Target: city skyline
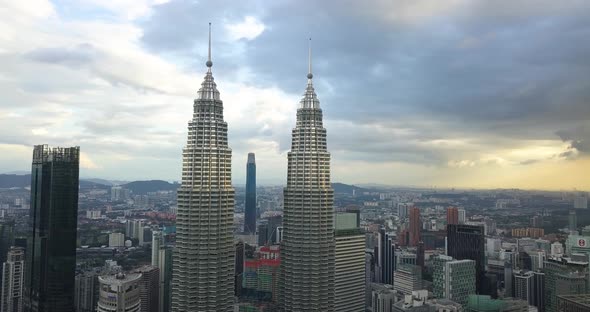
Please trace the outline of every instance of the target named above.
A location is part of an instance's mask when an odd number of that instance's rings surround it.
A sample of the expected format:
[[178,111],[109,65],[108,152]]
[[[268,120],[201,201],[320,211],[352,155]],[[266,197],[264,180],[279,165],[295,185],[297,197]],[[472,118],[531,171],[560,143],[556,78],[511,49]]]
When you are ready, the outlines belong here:
[[[8,2],[8,9],[0,12],[4,26],[1,38],[0,62],[5,70],[0,78],[0,88],[6,100],[0,106],[0,172],[28,169],[28,156],[34,144],[81,146],[81,176],[127,180],[144,179],[180,180],[181,164],[177,156],[187,133],[183,126],[191,109],[184,104],[193,99],[199,83],[207,37],[197,30],[210,21],[220,29],[214,43],[220,64],[216,75],[222,86],[230,128],[229,144],[233,149],[232,169],[235,181],[244,181],[247,152],[256,152],[260,169],[259,184],[284,184],[289,137],[300,92],[297,76],[304,69],[305,41],[310,34],[314,38],[318,93],[322,94],[332,155],[333,182],[473,188],[590,189],[590,183],[582,174],[590,169],[588,90],[589,79],[585,57],[590,48],[584,39],[590,28],[583,0],[564,3],[526,1],[491,6],[482,2],[376,2],[360,8],[354,3],[334,9],[335,2],[269,4],[264,2],[201,4],[186,1],[82,2],[38,0],[35,6]],[[306,18],[289,18],[283,12],[294,12]],[[333,19],[322,19],[328,13]]]

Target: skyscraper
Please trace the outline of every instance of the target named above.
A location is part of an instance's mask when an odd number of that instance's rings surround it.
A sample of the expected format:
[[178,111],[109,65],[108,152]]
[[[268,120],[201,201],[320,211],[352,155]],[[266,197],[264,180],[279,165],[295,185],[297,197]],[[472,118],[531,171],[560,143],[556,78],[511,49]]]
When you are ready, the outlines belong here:
[[353,312],[364,311],[365,305],[365,233],[360,227],[360,211],[356,211],[337,213],[335,216],[335,300],[335,310],[344,312],[347,311]]
[[568,228],[570,233],[574,233],[577,234],[577,215],[575,210],[571,210],[569,211],[568,220]]
[[23,308],[23,295],[24,273],[24,249],[19,247],[12,247],[7,254],[7,260],[3,263],[2,288],[1,286],[0,303],[1,301],[0,311],[5,312],[21,312]]
[[159,312],[166,312],[170,311],[171,307],[171,290],[172,266],[172,249],[168,246],[161,246],[159,252],[158,269],[159,267],[160,277],[159,279],[160,283],[159,296],[160,308]]
[[410,224],[409,228],[410,236],[410,246],[417,246],[419,241],[421,240],[421,237],[420,237],[422,225],[420,218],[420,211],[418,207],[413,207],[411,208],[410,209]]
[[160,286],[159,279],[160,275],[159,268],[153,266],[147,265],[139,268],[135,270],[135,273],[141,273],[141,277],[139,281],[140,295],[141,299],[140,308],[141,306],[140,312],[158,312],[160,307],[159,298],[159,290]]
[[98,300],[98,273],[92,269],[87,271],[79,272],[75,277],[75,312],[95,312]]
[[483,226],[463,225],[456,225],[452,224],[447,226],[447,255],[459,260],[471,259],[475,261],[477,286],[477,291],[481,294],[484,287],[485,277],[485,243],[484,230]]
[[162,244],[163,239],[162,232],[158,230],[159,231],[154,231],[152,237],[152,242],[151,265],[155,267],[159,267],[159,258],[160,248]]
[[394,272],[396,268],[395,261],[395,237],[392,233],[388,233],[382,228],[379,233],[378,240],[378,250],[377,254],[378,258],[378,262],[381,275],[380,278],[380,282],[384,284],[393,285],[394,283]]
[[465,209],[458,209],[458,224],[464,224],[466,221],[466,213]]
[[588,262],[570,261],[563,258],[559,259],[549,259],[544,263],[545,283],[545,298],[544,307],[547,312],[566,311],[568,310],[559,310],[557,304],[557,296],[562,295],[569,295],[584,294],[588,293],[588,281],[589,275]]
[[394,274],[395,275],[394,290],[398,291],[406,295],[411,295],[413,291],[421,290],[423,286],[422,285],[422,268],[418,266],[414,265],[403,264],[398,267]]
[[245,212],[244,233],[249,234],[256,234],[256,219],[257,215],[256,202],[256,172],[255,153],[248,153],[247,168],[246,189],[245,208]]
[[468,295],[476,293],[476,280],[475,276],[476,270],[476,265],[474,260],[454,260],[452,257],[441,255],[433,259],[433,293],[436,298],[444,298],[452,300],[463,305],[467,303]]
[[459,224],[459,212],[458,208],[454,207],[448,207],[447,210],[447,224]]
[[79,147],[63,148],[50,148],[45,145],[34,146],[31,179],[31,202],[30,206],[25,275],[25,298],[24,303],[25,311],[39,311],[48,312],[52,311],[67,312],[74,311],[75,274],[76,256],[77,223],[79,175],[79,160],[80,152]]
[[231,150],[228,146],[227,135],[227,124],[223,118],[223,104],[212,75],[211,46],[211,34],[209,30],[209,57],[206,63],[208,70],[194,103],[194,111],[192,119],[188,125],[188,140],[183,152],[182,184],[178,190],[178,198],[176,244],[174,255],[172,286],[172,311],[231,311],[233,302],[234,260],[233,225],[234,199],[234,190],[231,183]]
[[[10,249],[14,244],[14,234],[15,220],[10,220],[2,219],[0,222],[0,264],[5,262],[7,259],[7,255]],[[1,279],[1,273],[0,274]]]
[[238,297],[242,294],[242,281],[244,269],[245,249],[245,243],[242,241],[238,241],[235,246],[235,255],[234,278],[234,295]]
[[309,69],[307,87],[297,112],[296,126],[292,132],[292,143],[291,150],[288,154],[288,168],[287,185],[284,192],[283,238],[281,248],[281,271],[280,304],[284,311],[334,311],[334,261],[335,253],[333,193],[330,180],[330,157],[326,143],[326,130],[323,126],[322,110],[312,83],[311,58],[311,49],[310,47]]

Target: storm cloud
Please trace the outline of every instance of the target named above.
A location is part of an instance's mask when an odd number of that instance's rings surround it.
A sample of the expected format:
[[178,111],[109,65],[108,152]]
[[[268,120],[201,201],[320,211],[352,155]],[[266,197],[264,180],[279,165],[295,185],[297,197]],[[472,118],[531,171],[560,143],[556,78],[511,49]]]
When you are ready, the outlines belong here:
[[[243,181],[245,155],[252,150],[269,168],[260,176],[275,183],[282,183],[298,99],[306,84],[308,37],[312,38],[314,84],[323,109],[336,179],[348,180],[357,177],[349,168],[367,167],[361,180],[396,184],[408,180],[427,185],[453,180],[453,174],[462,175],[456,183],[482,179],[483,172],[531,170],[586,160],[590,151],[590,64],[586,59],[590,52],[590,5],[585,1],[562,2],[521,0],[501,3],[481,1],[317,1],[162,1],[142,0],[135,3],[67,2],[38,0],[38,9],[15,5],[4,19],[9,34],[1,38],[0,63],[6,70],[0,74],[0,89],[6,101],[0,104],[1,144],[29,146],[38,141],[83,145],[100,166],[89,174],[107,177],[116,173],[117,178],[138,177],[137,167],[158,162],[159,170],[148,177],[174,179],[179,169],[179,157],[195,95],[204,74],[208,21],[213,23],[213,72],[223,99],[237,178]],[[382,178],[378,175],[389,170],[397,171]],[[124,164],[136,163],[125,171]]]

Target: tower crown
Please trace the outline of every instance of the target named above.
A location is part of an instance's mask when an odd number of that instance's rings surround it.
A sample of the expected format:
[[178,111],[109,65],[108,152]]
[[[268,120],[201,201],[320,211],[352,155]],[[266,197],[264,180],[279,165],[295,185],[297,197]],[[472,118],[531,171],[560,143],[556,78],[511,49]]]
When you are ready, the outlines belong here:
[[217,89],[216,84],[212,75],[212,71],[211,69],[213,64],[211,60],[211,23],[209,23],[209,29],[208,52],[208,60],[206,61],[206,65],[208,69],[200,88],[198,92],[197,100],[220,100],[220,94]]
[[307,77],[308,79],[306,89],[300,102],[300,108],[311,108],[320,109],[320,102],[314,89],[312,81],[313,77],[312,70],[312,57],[311,42],[311,38],[309,38],[308,59],[308,72]]

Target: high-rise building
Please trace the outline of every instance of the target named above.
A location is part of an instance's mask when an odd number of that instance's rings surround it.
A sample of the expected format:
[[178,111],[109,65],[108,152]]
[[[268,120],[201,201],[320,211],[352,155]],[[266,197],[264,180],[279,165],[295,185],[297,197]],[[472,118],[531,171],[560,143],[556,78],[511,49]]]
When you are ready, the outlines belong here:
[[378,262],[378,266],[380,273],[380,278],[379,282],[385,284],[394,285],[394,272],[396,267],[395,252],[395,237],[392,233],[388,233],[382,228],[379,233],[378,240],[378,248],[377,252]]
[[282,232],[283,217],[280,214],[275,216],[271,216],[267,218],[262,220],[258,227],[258,245],[260,246],[278,244],[280,243],[280,239]]
[[588,199],[587,195],[583,192],[578,192],[580,193],[575,194],[574,201],[574,209],[587,209],[588,207]]
[[151,249],[152,247],[151,260],[151,265],[159,268],[159,259],[160,247],[162,246],[163,240],[162,232],[158,230],[159,231],[154,231],[152,235],[152,244]]
[[144,231],[143,233],[144,225],[144,220],[127,220],[126,223],[126,236],[132,238],[138,239],[138,242],[140,245],[143,244],[144,239]]
[[139,279],[140,295],[141,300],[140,307],[141,307],[140,312],[158,312],[160,307],[159,298],[159,285],[160,287],[159,279],[160,275],[159,268],[157,267],[147,265],[139,268],[135,270],[135,273],[141,273],[141,278]]
[[400,265],[394,273],[395,276],[394,281],[394,290],[402,293],[405,295],[411,295],[413,291],[421,290],[423,286],[422,283],[422,268],[418,266],[414,265]]
[[34,146],[31,180],[31,198],[26,255],[24,311],[39,311],[48,312],[52,311],[67,312],[74,311],[76,249],[80,151],[79,147],[63,148],[50,148],[45,145]]
[[2,278],[2,285],[0,297],[0,312],[19,312],[23,311],[23,297],[24,275],[24,268],[25,258],[24,249],[19,247],[11,247],[7,254],[6,262],[3,263]]
[[550,312],[554,312],[561,311],[557,309],[557,296],[562,295],[575,295],[588,293],[588,262],[571,261],[564,258],[559,259],[549,259],[544,262],[545,284],[545,311]]
[[96,310],[98,299],[98,275],[96,271],[91,270],[87,271],[79,272],[75,277],[75,312],[95,312]]
[[398,209],[398,216],[401,220],[402,219],[406,218],[408,214],[408,210],[410,205],[405,203],[398,203],[397,207]]
[[173,256],[172,248],[168,246],[161,246],[159,251],[159,255],[158,266],[160,274],[160,279],[159,277],[160,285],[159,292],[160,312],[169,312],[171,309],[171,281],[173,273]]
[[448,207],[447,210],[447,224],[459,224],[459,212],[458,208],[454,207]]
[[183,151],[183,165],[182,182],[178,192],[178,205],[176,221],[176,246],[174,250],[172,289],[172,310],[177,312],[184,311],[231,311],[233,303],[234,259],[233,227],[234,191],[231,181],[231,150],[228,145],[227,134],[227,124],[223,118],[223,105],[212,74],[211,47],[211,38],[209,33],[209,57],[206,64],[208,69],[194,104],[194,111],[192,119],[189,123],[187,144]]
[[369,307],[371,300],[371,284],[378,281],[378,261],[375,256],[375,253],[370,249],[366,249],[365,252],[365,305]]
[[242,281],[244,269],[245,251],[245,242],[240,241],[235,244],[235,255],[234,278],[234,294],[237,298],[241,295],[242,291]]
[[246,185],[245,212],[244,233],[249,234],[256,234],[256,221],[257,217],[256,200],[256,170],[255,153],[248,153],[247,167],[246,174]]
[[465,224],[466,220],[466,213],[465,209],[458,209],[458,224]]
[[417,265],[422,269],[420,270],[424,271],[425,265],[425,251],[424,242],[422,241],[420,241],[417,246],[416,251],[416,265]]
[[447,226],[447,255],[458,260],[465,260],[467,259],[475,261],[476,271],[477,290],[481,295],[485,281],[485,244],[484,229],[482,226],[466,225],[456,225],[452,224]]
[[505,296],[510,297],[514,296],[513,295],[513,264],[512,260],[506,260],[508,261],[504,261],[504,284]]
[[269,245],[278,244],[279,244],[282,236],[283,217],[279,215],[275,216],[272,216],[267,218],[268,222],[268,226],[267,239]]
[[533,306],[537,307],[538,312],[545,312],[545,273],[539,271],[535,271],[533,279]]
[[410,246],[417,246],[419,241],[421,240],[421,232],[422,224],[420,218],[420,211],[418,207],[414,207],[410,208],[410,215],[409,219],[410,223],[409,225],[410,239]]
[[124,247],[125,237],[123,233],[110,233],[109,236],[109,247]]
[[533,305],[534,288],[534,272],[530,271],[515,271],[513,277],[513,293],[511,294],[505,293],[505,297],[513,297],[521,299],[527,301],[529,305]]
[[360,227],[360,211],[344,212],[335,214],[335,300],[335,311],[364,311],[365,303],[365,236],[364,232]]
[[259,248],[259,264],[256,276],[257,276],[257,286],[256,288],[259,293],[271,293],[272,301],[276,301],[278,296],[278,284],[280,268],[280,249],[279,245],[273,245],[271,246],[263,246]]
[[397,297],[392,285],[385,284],[381,284],[373,283],[371,286],[371,298],[369,306],[370,306],[370,311],[377,312],[392,312],[394,304],[399,301]]
[[572,233],[577,231],[577,215],[575,210],[571,210],[569,211],[568,220],[568,228],[571,234]]
[[112,186],[111,189],[111,201],[118,201],[122,199],[122,187],[120,186]]
[[[14,244],[15,240],[14,235],[15,220],[1,219],[0,222],[0,263],[4,263],[6,261],[8,252]],[[2,276],[0,272],[0,280]]]
[[[526,271],[515,271],[513,277],[513,297],[527,301],[529,305],[537,307],[537,311],[542,312],[544,311],[544,273],[540,272]],[[511,296],[510,294],[506,293],[505,297]]]
[[476,294],[476,263],[472,260],[454,260],[452,257],[441,255],[434,258],[433,267],[433,293],[436,298],[440,298],[449,299],[461,304],[466,304],[470,294]]
[[327,149],[326,138],[326,130],[323,126],[323,119],[319,101],[313,87],[311,67],[311,47],[310,49],[308,80],[306,90],[298,108],[296,125],[292,132],[292,141],[291,150],[288,154],[288,168],[287,185],[284,190],[283,239],[281,246],[281,258],[280,305],[284,311],[334,311],[334,264],[335,250],[333,192],[330,179],[330,154]]
[[141,291],[140,284],[142,273],[132,273],[128,274],[118,273],[114,275],[100,276],[99,281],[100,285],[98,306],[96,312],[111,312],[115,311],[136,312],[144,312],[141,309]]
[[257,239],[258,246],[263,246],[267,244],[268,243],[270,243],[268,239],[269,233],[269,225],[267,220],[262,220],[260,224],[258,224],[257,228],[259,229],[257,230],[258,240]]

